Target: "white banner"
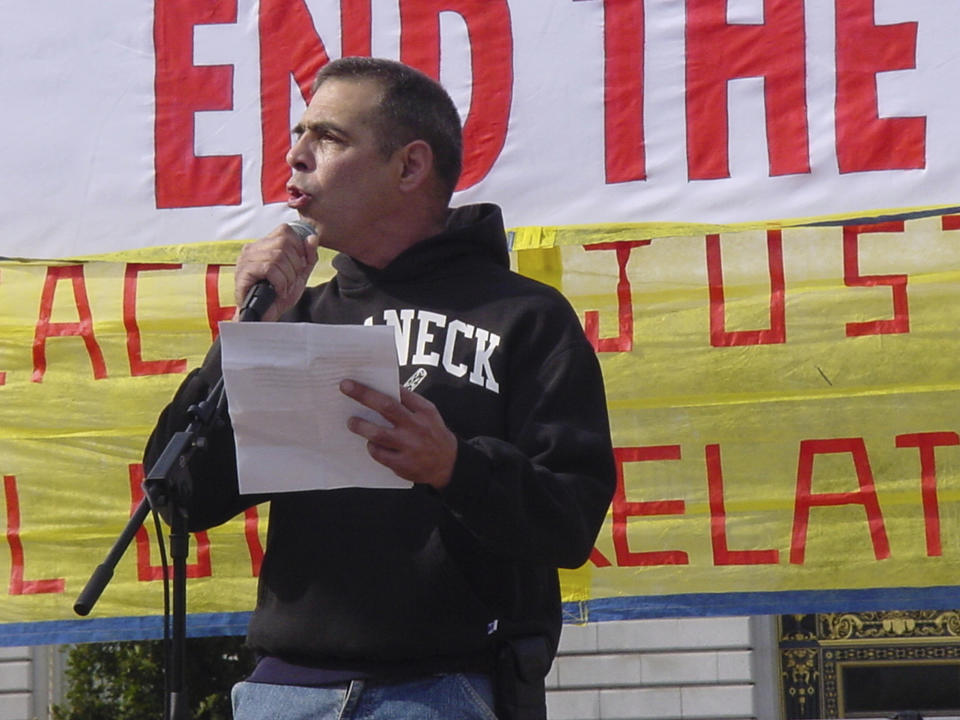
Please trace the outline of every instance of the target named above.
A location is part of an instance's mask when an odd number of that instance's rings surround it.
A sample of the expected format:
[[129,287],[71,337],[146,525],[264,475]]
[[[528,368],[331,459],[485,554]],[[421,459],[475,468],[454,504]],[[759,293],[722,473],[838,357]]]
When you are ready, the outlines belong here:
[[509,226],[549,226],[594,223],[652,223],[649,234],[672,234],[666,223],[736,223],[859,214],[960,203],[954,184],[960,156],[960,98],[951,90],[960,71],[955,38],[960,6],[947,2],[752,0],[177,0],[148,3],[6,3],[0,30],[0,94],[4,106],[0,142],[0,190],[4,197],[0,256],[64,257],[155,245],[258,236],[289,216],[283,193],[288,128],[304,108],[301,91],[324,60],[346,54],[370,54],[401,59],[441,78],[456,101],[466,122],[466,171],[456,204],[484,199],[502,203]]

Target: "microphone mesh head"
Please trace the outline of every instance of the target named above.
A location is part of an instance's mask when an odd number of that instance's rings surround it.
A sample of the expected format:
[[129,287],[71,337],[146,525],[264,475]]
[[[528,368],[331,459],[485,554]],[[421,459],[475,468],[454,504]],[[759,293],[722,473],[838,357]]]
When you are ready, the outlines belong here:
[[297,235],[303,242],[311,235],[316,234],[316,229],[308,223],[302,220],[295,220],[288,223],[287,224]]

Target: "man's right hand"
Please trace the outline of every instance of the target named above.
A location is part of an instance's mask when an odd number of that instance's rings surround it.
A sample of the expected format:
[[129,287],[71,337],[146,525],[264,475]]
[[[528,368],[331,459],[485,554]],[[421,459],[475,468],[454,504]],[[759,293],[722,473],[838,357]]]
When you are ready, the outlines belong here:
[[244,246],[237,261],[235,273],[235,297],[237,308],[241,307],[251,287],[260,280],[267,280],[276,292],[276,300],[263,316],[262,321],[275,321],[295,304],[303,293],[309,276],[317,261],[318,236],[314,234],[303,240],[287,224],[282,224],[265,237]]

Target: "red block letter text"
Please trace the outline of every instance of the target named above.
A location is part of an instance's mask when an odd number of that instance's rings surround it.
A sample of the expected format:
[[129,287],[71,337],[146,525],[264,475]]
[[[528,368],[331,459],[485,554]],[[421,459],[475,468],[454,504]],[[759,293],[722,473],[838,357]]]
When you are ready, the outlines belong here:
[[499,156],[505,141],[512,100],[513,76],[513,47],[510,12],[506,0],[400,0],[401,25],[401,60],[436,79],[440,78],[440,12],[456,12],[464,19],[468,30],[472,75],[470,110],[463,127],[463,169],[457,189],[464,189],[474,185],[485,177]]
[[[890,557],[890,548],[878,499],[864,441],[860,438],[805,440],[801,442],[790,558],[791,564],[803,564],[804,560],[810,508],[856,504],[864,505],[876,560]],[[852,454],[860,490],[843,493],[825,493],[813,494],[812,489],[812,478],[815,455],[826,453],[848,453]]]
[[259,535],[259,515],[258,508],[255,506],[244,511],[244,534],[251,560],[251,571],[253,577],[259,577],[263,559],[264,552]]
[[193,66],[194,44],[194,26],[204,24],[235,23],[237,19],[237,0],[158,0],[155,4],[154,38],[156,53],[155,93],[156,97],[155,142],[156,203],[158,208],[224,205],[238,205],[241,200],[241,175],[242,157],[238,155],[196,157],[195,152],[195,113],[202,111],[232,110],[233,104],[233,66]]
[[864,276],[859,273],[859,234],[873,232],[903,232],[904,226],[902,221],[863,226],[845,226],[843,231],[844,280],[847,287],[863,287],[890,286],[892,291],[894,317],[890,319],[847,323],[846,330],[847,337],[880,334],[909,333],[909,317],[906,275],[882,275]]
[[725,300],[720,239],[719,235],[707,235],[706,240],[707,267],[709,286],[710,308],[710,337],[712,346],[721,347],[785,343],[786,339],[785,306],[784,298],[785,286],[781,231],[771,229],[767,234],[768,268],[770,283],[769,310],[770,328],[762,330],[736,331],[726,332]]
[[229,321],[234,317],[236,310],[236,305],[221,305],[220,298],[219,281],[221,265],[211,263],[207,268],[205,279],[205,296],[208,322],[213,340],[217,339],[219,332],[218,322],[223,321]]
[[726,527],[726,513],[724,497],[722,467],[719,445],[714,444],[705,446],[705,451],[711,520],[711,533],[713,549],[714,564],[718,566],[727,565],[746,565],[777,564],[779,560],[779,551],[775,549],[755,550],[729,550]]
[[584,313],[584,329],[587,337],[597,352],[628,352],[632,351],[633,331],[633,311],[631,287],[626,270],[632,248],[651,244],[650,240],[603,243],[583,246],[585,251],[615,250],[618,267],[617,301],[618,307],[618,336],[610,338],[599,338],[599,311],[589,310]]
[[123,301],[123,318],[127,336],[127,351],[132,376],[139,376],[182,373],[186,368],[186,359],[146,360],[142,359],[142,350],[141,335],[136,315],[136,307],[138,276],[140,272],[147,271],[179,269],[181,264],[162,264],[128,263],[125,269]]
[[604,0],[605,163],[607,184],[646,179],[645,155],[643,90],[644,86],[644,0]]
[[262,150],[261,188],[264,203],[280,202],[286,199],[285,185],[291,171],[285,159],[290,147],[291,90],[290,79],[293,75],[304,99],[309,100],[311,86],[317,72],[328,60],[324,44],[314,29],[313,20],[304,0],[261,0],[259,5]]
[[661,446],[614,448],[617,472],[617,487],[612,503],[614,545],[619,566],[688,565],[688,553],[678,550],[663,551],[634,552],[629,549],[627,534],[627,517],[634,516],[679,515],[685,514],[685,502],[681,500],[671,500],[640,502],[628,502],[626,496],[623,465],[628,462],[638,462],[656,460],[679,460],[681,456],[680,445]]
[[372,51],[372,17],[371,0],[341,0],[341,57],[360,56],[370,56]]
[[11,475],[4,475],[4,489],[6,505],[7,528],[6,535],[11,554],[11,564],[9,590],[9,595],[22,595],[56,593],[64,592],[65,580],[61,578],[34,580],[24,580],[25,569],[24,550],[20,536],[21,526],[21,518],[16,477]]
[[932,557],[942,555],[935,452],[934,448],[940,446],[953,446],[960,445],[960,436],[955,432],[933,432],[900,435],[896,437],[896,448],[915,447],[919,449],[921,468],[921,492],[925,526],[927,555]]
[[882,26],[875,25],[874,0],[844,0],[836,3],[836,53],[837,57],[836,118],[837,152],[839,171],[843,173],[893,169],[919,169],[925,167],[925,145],[926,117],[879,117],[876,77],[878,72],[915,68],[917,23],[913,22]]
[[[38,321],[36,326],[33,347],[34,367],[32,377],[32,382],[42,382],[46,367],[46,342],[49,337],[81,336],[83,340],[92,364],[94,379],[102,379],[108,376],[102,352],[94,336],[92,316],[86,290],[82,265],[48,267],[41,298]],[[70,280],[78,315],[78,322],[51,322],[55,291],[60,280]]]
[[727,82],[731,79],[758,76],[764,77],[767,137],[770,174],[775,176],[810,172],[806,99],[805,30],[802,0],[763,0],[765,22],[761,25],[727,24],[727,0],[687,0],[686,49],[687,144],[689,177],[693,180],[729,177]]

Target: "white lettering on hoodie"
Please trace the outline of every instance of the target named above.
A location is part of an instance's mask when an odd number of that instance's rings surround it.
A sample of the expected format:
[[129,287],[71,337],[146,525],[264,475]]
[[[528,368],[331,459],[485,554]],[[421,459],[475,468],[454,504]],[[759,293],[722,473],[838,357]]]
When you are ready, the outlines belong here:
[[[490,331],[436,312],[406,308],[384,310],[382,322],[394,328],[399,366],[423,366],[438,367],[457,379],[466,376],[469,382],[499,394],[499,384],[495,376],[491,360],[499,346],[500,336]],[[472,347],[472,366],[455,360],[456,352],[462,350],[465,343]],[[364,325],[373,325],[375,321],[373,315],[364,321]]]

